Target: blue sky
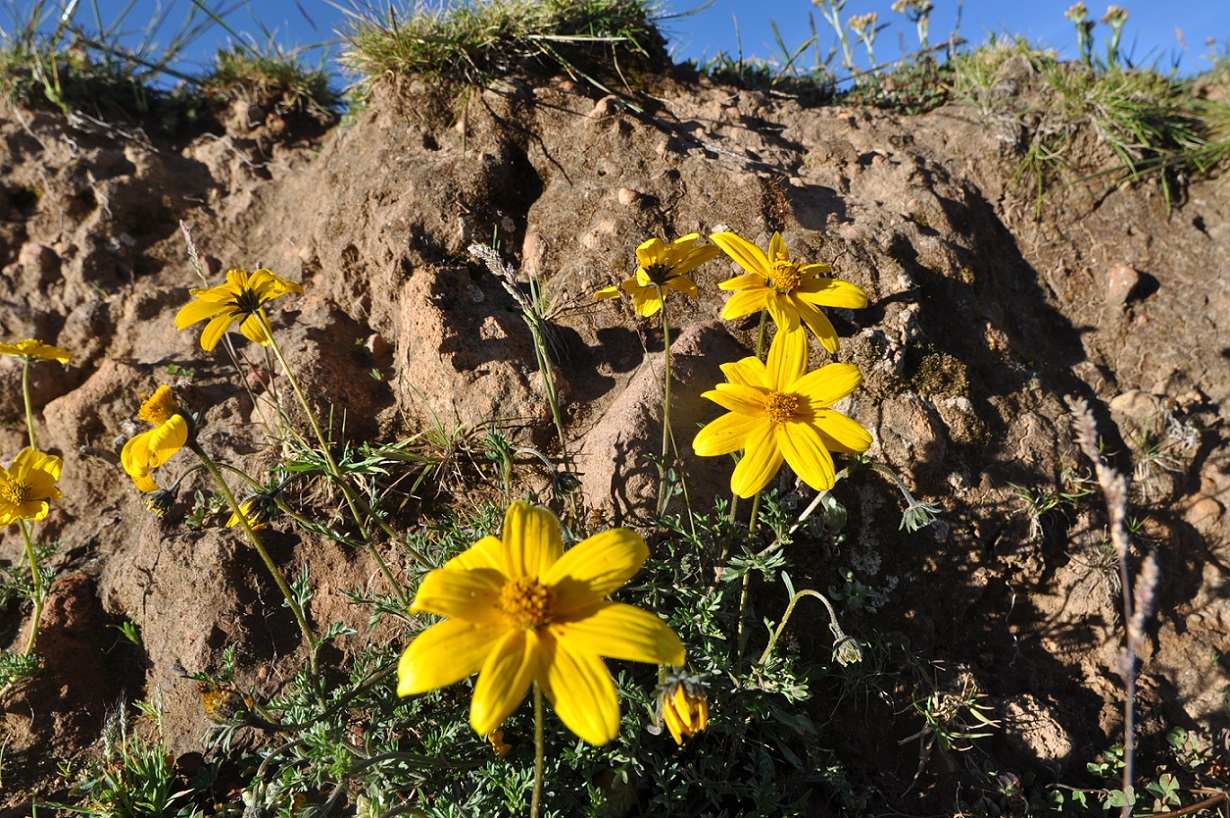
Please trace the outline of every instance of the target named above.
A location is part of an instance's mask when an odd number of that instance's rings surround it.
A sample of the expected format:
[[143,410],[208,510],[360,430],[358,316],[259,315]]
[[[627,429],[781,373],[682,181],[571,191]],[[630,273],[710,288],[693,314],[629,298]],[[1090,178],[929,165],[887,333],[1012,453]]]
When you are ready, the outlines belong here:
[[[697,10],[704,0],[660,0],[661,25],[676,60],[703,59],[724,51],[749,57],[782,60],[770,23],[775,20],[786,46],[794,50],[811,36],[809,17],[814,20],[822,54],[836,44],[836,37],[815,6],[807,0],[716,0]],[[1120,0],[1131,15],[1124,29],[1121,50],[1140,64],[1155,64],[1164,71],[1175,65],[1185,74],[1208,68],[1210,54],[1230,52],[1230,0]],[[1077,57],[1075,30],[1063,14],[1074,0],[934,0],[930,36],[933,45],[955,30],[960,7],[960,34],[972,45],[984,42],[991,33],[1023,34],[1032,41],[1056,48],[1063,57]],[[368,5],[387,9],[388,0],[218,0],[207,0],[211,8],[230,8],[225,20],[235,30],[262,39],[262,26],[287,47],[312,46],[337,40],[337,30],[345,30],[345,15],[340,8]],[[75,19],[85,23],[94,19],[95,8],[103,22],[113,21],[130,4],[123,28],[136,34],[161,10],[167,17],[158,37],[165,42],[192,8],[191,0],[79,0]],[[841,19],[877,11],[880,25],[888,24],[875,41],[875,54],[881,64],[918,48],[914,24],[891,10],[892,0],[847,0]],[[226,43],[227,33],[215,27],[190,51],[184,68],[192,74],[206,66],[215,48]],[[0,0],[0,27],[9,29],[14,13],[20,18],[37,0]],[[1104,13],[1106,3],[1086,0],[1094,20]],[[1095,48],[1100,50],[1108,27],[1100,24],[1094,30]],[[44,7],[58,9],[69,0],[44,0]],[[809,48],[804,57],[809,67],[814,62],[815,50]],[[392,0],[400,11],[407,0]],[[318,61],[320,50],[308,58]]]

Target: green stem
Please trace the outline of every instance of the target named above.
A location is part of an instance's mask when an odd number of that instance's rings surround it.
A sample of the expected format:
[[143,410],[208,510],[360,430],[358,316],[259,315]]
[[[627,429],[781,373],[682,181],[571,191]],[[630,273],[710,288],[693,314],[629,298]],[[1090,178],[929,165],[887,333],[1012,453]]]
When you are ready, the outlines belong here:
[[[741,674],[744,651],[744,632],[747,606],[750,589],[750,573],[745,573],[742,578],[737,624],[736,645],[736,672]],[[753,500],[748,531],[749,541],[754,537],[757,521],[761,498],[761,493],[757,492]]]
[[34,418],[32,406],[30,384],[29,379],[30,365],[30,361],[26,359],[23,366],[23,371],[22,382],[24,403],[30,448],[36,450],[38,449],[34,424]]
[[190,439],[187,445],[196,455],[217,483],[224,497],[282,593],[293,613],[310,651],[309,658],[310,667],[314,675],[317,669],[316,665],[318,645],[307,622],[304,612],[286,581],[243,512],[225,480],[220,469],[208,456],[195,440]]
[[832,605],[824,595],[811,589],[805,589],[798,592],[791,598],[780,622],[771,637],[757,664],[763,666],[769,657],[784,629],[798,601],[807,596],[817,598],[826,608],[830,618],[830,628],[835,640],[834,647],[835,655],[840,656],[843,650],[848,654],[846,659],[838,659],[843,665],[861,659],[861,654],[853,640],[844,633],[839,624],[836,613]]
[[[388,565],[379,553],[369,536],[358,507],[358,500],[345,478],[332,455],[329,445],[308,402],[272,333],[272,329],[263,311],[257,311],[258,316],[266,335],[270,341],[270,346],[307,417],[320,446],[331,476],[343,495],[358,527],[361,538],[366,544],[367,550],[373,558],[401,604],[408,605],[406,598]],[[388,528],[384,525],[380,525],[388,533]]]
[[29,635],[23,653],[26,657],[31,654],[33,650],[44,605],[44,596],[41,575],[36,553],[30,535],[29,527],[27,521],[19,518],[18,522],[24,539],[26,557],[29,561],[32,577],[32,593],[33,611]]
[[533,687],[534,693],[535,741],[536,750],[534,779],[531,803],[530,818],[538,818],[542,792],[545,750],[543,707],[543,698],[541,689],[536,682]]

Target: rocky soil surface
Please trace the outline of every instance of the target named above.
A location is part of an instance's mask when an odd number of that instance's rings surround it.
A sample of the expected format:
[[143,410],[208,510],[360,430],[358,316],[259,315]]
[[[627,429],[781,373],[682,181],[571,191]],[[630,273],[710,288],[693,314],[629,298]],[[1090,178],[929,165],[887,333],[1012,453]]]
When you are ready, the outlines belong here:
[[[1141,736],[1147,751],[1178,725],[1211,742],[1226,728],[1230,638],[1230,445],[1230,190],[1224,178],[1187,180],[1173,209],[1153,181],[1106,191],[1088,184],[1055,191],[1041,205],[1013,178],[1021,157],[1012,130],[956,105],[913,117],[847,107],[814,107],[694,79],[662,81],[659,107],[643,115],[567,82],[533,85],[512,79],[455,104],[422,92],[379,96],[351,123],[322,132],[244,109],[222,130],[173,140],[8,108],[0,119],[0,340],[36,337],[72,351],[71,364],[32,370],[40,443],[65,458],[61,500],[38,529],[59,573],[37,644],[45,672],[4,702],[4,810],[55,773],[55,762],[92,746],[108,711],[136,698],[160,699],[171,752],[198,750],[205,720],[196,691],[180,674],[214,667],[224,646],[240,644],[240,678],[269,691],[285,680],[299,638],[255,557],[232,529],[192,530],[152,515],[117,462],[143,394],[166,382],[204,419],[203,444],[258,472],[276,454],[251,398],[270,387],[264,352],[233,335],[247,371],[241,380],[224,354],[201,352],[196,331],[177,332],[173,316],[199,282],[187,258],[181,221],[190,229],[215,284],[227,269],[266,266],[306,289],[271,309],[276,332],[320,412],[350,441],[403,439],[439,424],[481,432],[495,421],[521,445],[552,452],[554,432],[529,333],[505,284],[467,254],[470,243],[495,239],[524,282],[536,275],[556,302],[557,376],[585,503],[624,525],[645,518],[657,473],[641,454],[658,450],[661,326],[591,292],[626,278],[643,239],[732,230],[763,247],[777,229],[796,256],[825,261],[871,296],[870,308],[833,315],[843,342],[837,359],[857,364],[867,380],[847,409],[876,437],[870,456],[896,470],[919,497],[942,505],[942,521],[914,533],[898,531],[898,495],[883,477],[864,471],[838,489],[852,516],[846,540],[833,554],[790,554],[796,583],[824,589],[848,570],[884,600],[847,618],[847,631],[877,631],[950,677],[974,679],[1001,726],[983,745],[1002,770],[1078,770],[1121,736],[1123,684],[1115,667],[1122,641],[1116,567],[1107,561],[1105,509],[1097,492],[1032,519],[1018,489],[1076,493],[1092,469],[1072,440],[1070,400],[1092,403],[1109,457],[1132,474],[1136,559],[1154,551],[1162,577],[1141,664]],[[699,270],[700,299],[673,301],[676,429],[693,429],[718,413],[699,393],[723,379],[717,365],[747,354],[757,322],[717,320],[724,295],[714,285],[737,270],[724,256]],[[834,716],[834,736],[885,790],[900,794],[918,770],[917,721],[874,699]],[[394,627],[367,634],[366,617],[341,595],[374,575],[364,555],[284,526],[269,545],[285,567],[311,561],[317,619],[350,621],[366,640],[405,641]],[[18,361],[0,359],[0,457],[6,465],[26,441]],[[694,503],[727,493],[728,461],[686,458]],[[932,758],[911,795],[953,803],[949,766]],[[22,646],[25,613],[13,601],[0,611],[0,643]],[[0,542],[0,563],[21,571],[22,537],[10,526]],[[111,623],[139,625],[144,648],[120,647]],[[530,461],[523,478],[544,483]]]

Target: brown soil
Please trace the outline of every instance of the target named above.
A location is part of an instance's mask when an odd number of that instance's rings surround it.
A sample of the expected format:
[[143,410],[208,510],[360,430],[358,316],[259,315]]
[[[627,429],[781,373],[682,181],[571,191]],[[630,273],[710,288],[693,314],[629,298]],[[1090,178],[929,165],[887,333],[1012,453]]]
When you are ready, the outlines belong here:
[[[815,108],[694,80],[662,80],[660,108],[644,116],[567,83],[533,85],[511,80],[455,106],[421,94],[379,98],[351,124],[319,134],[270,119],[176,143],[12,109],[0,121],[0,340],[35,337],[73,351],[71,365],[34,368],[39,441],[64,457],[63,498],[38,530],[59,573],[36,649],[47,661],[38,679],[4,701],[3,814],[24,815],[29,792],[54,786],[55,762],[90,748],[109,709],[160,697],[171,753],[199,751],[204,719],[197,691],[180,674],[214,668],[225,645],[238,645],[241,678],[269,693],[286,681],[299,638],[258,561],[231,529],[194,530],[152,517],[117,463],[143,393],[169,380],[204,422],[202,444],[257,472],[275,459],[248,393],[223,354],[201,353],[197,331],[176,332],[173,316],[197,281],[178,224],[187,223],[215,279],[227,268],[267,266],[307,290],[270,311],[282,343],[315,403],[351,441],[402,439],[430,427],[503,425],[520,445],[550,450],[554,434],[528,331],[502,283],[467,256],[467,245],[494,236],[523,273],[543,276],[558,304],[559,380],[585,501],[625,524],[645,515],[656,473],[638,454],[657,450],[661,430],[654,375],[663,350],[660,328],[590,294],[625,277],[644,238],[733,230],[762,246],[779,229],[795,255],[825,261],[872,296],[869,309],[835,314],[844,360],[858,364],[867,379],[848,409],[877,439],[870,455],[899,472],[920,497],[943,505],[942,522],[912,534],[897,531],[898,498],[888,481],[864,472],[837,491],[852,513],[848,536],[836,554],[796,554],[796,584],[824,588],[846,567],[887,600],[846,620],[850,633],[880,633],[920,661],[974,680],[1002,726],[984,746],[998,769],[1063,779],[1121,737],[1123,684],[1114,667],[1122,641],[1116,571],[1104,561],[1105,513],[1096,494],[1031,521],[1013,485],[1053,491],[1091,471],[1071,437],[1068,397],[1091,400],[1110,456],[1134,473],[1134,511],[1148,517],[1133,558],[1155,551],[1162,577],[1141,666],[1141,735],[1147,753],[1176,725],[1209,742],[1226,726],[1230,472],[1230,191],[1223,178],[1185,182],[1183,200],[1169,211],[1155,182],[1103,192],[1087,185],[1054,192],[1041,208],[1013,182],[1018,148],[970,110],[950,106],[916,118],[840,107]],[[956,798],[952,759],[929,758],[907,799],[918,764],[917,744],[897,745],[919,727],[908,705],[885,694],[834,716],[832,740],[892,804],[946,810]],[[715,321],[723,297],[713,284],[735,270],[724,258],[701,269],[701,299],[674,302],[675,429],[691,429],[717,414],[698,393],[722,379],[717,365],[745,354],[756,323]],[[375,574],[363,554],[286,526],[269,538],[274,557],[287,567],[311,560],[317,621],[345,620],[367,640],[405,641],[404,632],[366,633],[366,614],[341,595]],[[5,464],[25,443],[19,365],[0,359],[0,453]],[[726,492],[727,461],[686,459],[695,504]],[[13,602],[0,612],[0,642],[21,647],[26,613]],[[232,335],[251,365],[247,387],[266,389],[262,351]],[[13,526],[0,541],[0,562],[21,570],[21,538]],[[144,648],[121,647],[110,625],[126,618],[140,626]],[[1092,138],[1077,161],[1091,168],[1107,158]],[[1144,434],[1162,442],[1162,458],[1145,458]]]

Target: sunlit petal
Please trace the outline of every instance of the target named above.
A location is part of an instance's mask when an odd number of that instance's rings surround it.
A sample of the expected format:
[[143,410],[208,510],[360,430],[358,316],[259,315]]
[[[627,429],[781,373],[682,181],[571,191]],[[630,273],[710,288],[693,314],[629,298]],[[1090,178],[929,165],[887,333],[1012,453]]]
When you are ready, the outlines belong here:
[[868,305],[868,295],[860,288],[850,283],[832,278],[817,277],[806,280],[794,291],[795,296],[814,305],[835,308],[860,309]]
[[417,591],[411,607],[412,611],[426,611],[471,622],[492,625],[506,625],[506,620],[500,606],[500,595],[505,583],[504,578],[498,571],[488,568],[469,570],[456,570],[445,568],[429,572],[423,579]]
[[555,592],[553,607],[554,616],[566,616],[575,611],[592,607],[621,586],[639,570],[650,552],[640,535],[626,528],[615,528],[595,534],[568,550],[542,577],[543,584],[553,587]]
[[730,411],[753,417],[763,417],[765,413],[765,402],[767,394],[767,390],[730,383],[725,384],[718,384],[714,390],[703,392],[702,396]]
[[606,744],[618,734],[620,718],[619,703],[610,672],[600,657],[590,652],[575,649],[570,643],[555,639],[548,633],[542,638],[544,653],[544,673],[540,680],[543,690],[563,723],[576,734],[589,743],[598,746]]
[[533,630],[507,632],[488,655],[480,671],[471,702],[470,723],[475,732],[485,736],[498,727],[512,714],[524,699],[531,682],[539,674],[540,651],[539,638]]
[[765,298],[765,304],[771,317],[778,328],[779,332],[793,333],[800,327],[800,321],[798,309],[786,299],[770,295]]
[[504,547],[501,541],[495,536],[486,536],[475,543],[470,548],[447,561],[443,567],[453,569],[468,569],[487,568],[494,569],[507,576],[507,572],[504,566]]
[[542,577],[563,553],[563,548],[559,522],[551,512],[545,509],[518,501],[511,504],[506,514],[501,537],[505,550],[505,565],[509,579],[528,576]]
[[780,468],[784,459],[775,439],[774,424],[763,423],[748,435],[745,454],[733,470],[731,483],[733,492],[742,498],[750,498],[769,484]]
[[749,436],[759,427],[769,425],[765,419],[731,412],[716,419],[701,429],[693,440],[693,449],[698,456],[712,456],[728,454],[746,447]]
[[655,614],[630,605],[606,601],[601,603],[585,617],[576,621],[553,622],[548,628],[557,639],[608,658],[657,664],[683,665],[685,660],[685,650],[677,635]]
[[815,490],[828,490],[834,485],[834,465],[830,454],[823,444],[819,434],[815,428],[805,423],[786,422],[777,425],[776,439],[785,459],[798,477]]
[[418,634],[403,653],[399,662],[397,694],[407,696],[450,685],[478,672],[505,632],[503,628],[485,626],[454,619],[447,619]]
[[201,336],[201,346],[204,351],[212,351],[221,339],[234,319],[230,311],[226,310],[216,315],[206,326]]
[[798,331],[790,332],[779,329],[771,343],[767,358],[766,367],[771,388],[776,391],[798,391],[793,385],[805,372],[808,364],[808,339],[806,333]]
[[735,319],[758,311],[766,307],[766,302],[770,297],[770,292],[767,288],[761,287],[741,290],[733,295],[724,305],[720,315],[725,320]]
[[795,392],[805,396],[816,410],[830,406],[848,395],[862,383],[863,378],[858,368],[854,365],[842,363],[833,363],[808,373],[796,381],[792,387]]
[[802,320],[830,354],[835,353],[839,347],[839,340],[835,329],[825,314],[817,308],[803,301],[796,300],[793,305]]
[[868,450],[874,441],[871,434],[856,421],[833,410],[821,410],[816,415],[815,422],[824,445],[830,451],[851,454],[860,454]]
[[721,232],[710,235],[710,239],[741,266],[747,272],[765,275],[769,272],[769,264],[763,251],[758,247],[732,232]]
[[738,361],[721,364],[720,368],[731,383],[755,388],[772,389],[764,363],[755,357],[746,357]]

